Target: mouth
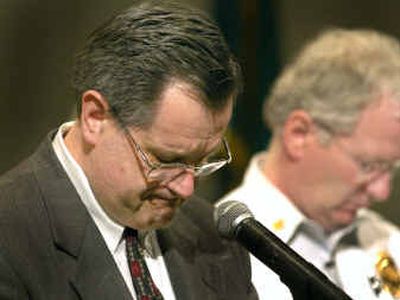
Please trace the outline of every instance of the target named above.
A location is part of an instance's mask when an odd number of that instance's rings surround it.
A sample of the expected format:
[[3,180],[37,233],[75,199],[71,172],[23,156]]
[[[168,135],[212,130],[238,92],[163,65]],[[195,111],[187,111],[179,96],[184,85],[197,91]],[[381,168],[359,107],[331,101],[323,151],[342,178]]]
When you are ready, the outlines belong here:
[[154,206],[158,206],[174,208],[178,206],[184,202],[184,199],[181,197],[179,197],[170,190],[166,188],[159,187],[157,188],[152,188],[148,189],[142,193],[141,197],[142,201],[147,202]]
[[148,202],[153,208],[160,209],[171,209],[173,210],[180,206],[184,201],[184,199],[174,196],[176,195],[172,195],[169,193],[151,193],[153,194],[149,194],[142,198],[143,202]]
[[370,204],[367,200],[366,202],[358,203],[356,203],[346,208],[347,210],[356,212],[361,209],[366,208],[367,208],[371,205]]
[[169,198],[153,197],[153,198],[146,200],[152,212],[154,217],[158,224],[163,224],[163,226],[171,222],[177,211],[183,201],[182,199],[176,198],[172,198],[174,199]]
[[356,216],[358,209],[351,208],[351,209],[349,208],[344,209],[342,210],[342,214],[344,213],[346,215],[351,217],[351,219],[354,219],[355,215]]
[[155,207],[166,208],[174,208],[178,206],[178,199],[168,199],[155,196],[156,197],[154,197],[147,199],[146,199],[151,205]]
[[341,209],[340,209],[342,216],[347,216],[346,218],[353,220],[355,219],[358,213],[359,210],[360,212],[360,209],[368,208],[370,204],[366,203],[361,203],[363,204],[354,204],[350,206],[344,207]]
[[366,208],[368,208],[371,204],[371,199],[365,195],[354,195],[353,197],[349,197],[346,201],[346,203],[343,208],[345,210],[350,212],[354,212],[354,213],[361,209]]

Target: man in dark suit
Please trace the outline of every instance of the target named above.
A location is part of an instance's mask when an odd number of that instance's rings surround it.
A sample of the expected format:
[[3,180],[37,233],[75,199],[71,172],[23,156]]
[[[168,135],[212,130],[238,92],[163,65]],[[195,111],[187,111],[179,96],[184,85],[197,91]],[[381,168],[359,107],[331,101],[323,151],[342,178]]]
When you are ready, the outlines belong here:
[[[0,178],[0,299],[253,299],[257,297],[250,282],[249,262],[240,248],[220,240],[214,228],[211,208],[206,202],[192,199],[184,203],[193,192],[196,177],[205,176],[224,166],[231,159],[229,147],[223,136],[231,116],[234,101],[240,89],[240,70],[215,24],[200,12],[178,5],[167,4],[163,1],[150,1],[131,7],[103,25],[92,34],[77,58],[72,84],[80,97],[77,120],[64,124],[50,134],[31,157]],[[151,290],[147,296],[138,290],[147,282]],[[147,268],[151,276],[144,276]]]

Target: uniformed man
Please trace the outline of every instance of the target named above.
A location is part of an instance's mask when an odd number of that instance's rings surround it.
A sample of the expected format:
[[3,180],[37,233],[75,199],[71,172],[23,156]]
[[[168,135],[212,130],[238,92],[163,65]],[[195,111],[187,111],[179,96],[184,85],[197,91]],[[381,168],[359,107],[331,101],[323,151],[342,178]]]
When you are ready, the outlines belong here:
[[[264,113],[265,120],[272,130],[272,138],[267,151],[254,155],[241,185],[222,200],[238,200],[246,204],[253,213],[256,219],[324,273],[354,299],[397,299],[400,295],[400,236],[398,228],[367,208],[376,201],[381,201],[389,197],[391,177],[400,157],[400,44],[395,38],[372,30],[356,30],[334,29],[322,33],[313,41],[306,46],[294,62],[287,67],[274,86],[271,95],[267,98]],[[264,282],[268,269],[252,256],[253,279],[261,299],[269,299],[268,287]]]

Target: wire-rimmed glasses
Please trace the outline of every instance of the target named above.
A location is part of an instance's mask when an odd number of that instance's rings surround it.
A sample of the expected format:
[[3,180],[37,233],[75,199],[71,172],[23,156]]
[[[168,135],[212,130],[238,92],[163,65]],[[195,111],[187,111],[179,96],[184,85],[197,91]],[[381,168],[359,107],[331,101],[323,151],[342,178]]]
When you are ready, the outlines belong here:
[[[337,141],[333,143],[340,151],[353,161],[359,171],[360,177],[363,181],[367,181],[372,180],[377,177],[383,174],[388,173],[392,173],[400,167],[400,160],[369,160],[362,159],[353,154],[345,147]],[[331,138],[336,135],[331,128],[320,121],[314,119],[313,121],[320,130],[321,130]]]
[[335,143],[336,147],[339,149],[354,162],[363,178],[374,178],[379,175],[386,173],[392,173],[400,167],[400,160],[395,160],[391,161],[387,160],[383,160],[367,161],[355,156],[339,143]]
[[148,156],[136,141],[133,136],[126,127],[123,128],[125,135],[130,145],[136,152],[149,171],[145,174],[150,181],[163,182],[174,179],[183,173],[189,171],[191,171],[195,177],[203,177],[211,174],[231,162],[232,157],[226,137],[221,140],[220,151],[217,151],[208,157],[207,161],[200,165],[191,165],[183,163],[168,163],[152,162]]

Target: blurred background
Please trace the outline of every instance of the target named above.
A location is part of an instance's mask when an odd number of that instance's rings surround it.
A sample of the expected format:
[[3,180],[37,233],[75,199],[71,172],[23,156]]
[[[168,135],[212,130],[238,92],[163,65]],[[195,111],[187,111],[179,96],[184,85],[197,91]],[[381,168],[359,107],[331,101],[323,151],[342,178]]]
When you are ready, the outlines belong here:
[[[43,0],[0,0],[0,174],[30,154],[50,130],[70,119],[74,112],[75,98],[69,84],[69,74],[73,56],[89,33],[105,19],[131,4],[133,0],[71,0],[65,1]],[[301,0],[181,0],[205,10],[219,23],[229,43],[243,66],[245,78],[245,91],[236,108],[229,134],[229,138],[234,154],[234,160],[230,167],[200,183],[199,194],[213,201],[239,183],[246,165],[252,154],[265,148],[269,139],[269,133],[261,121],[261,103],[269,91],[270,85],[285,64],[305,42],[321,30],[332,26],[359,27],[368,27],[388,33],[400,38],[400,0],[373,1],[369,0]],[[374,208],[400,226],[400,177],[396,173],[394,187],[390,200]]]

